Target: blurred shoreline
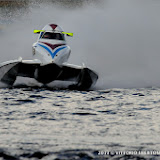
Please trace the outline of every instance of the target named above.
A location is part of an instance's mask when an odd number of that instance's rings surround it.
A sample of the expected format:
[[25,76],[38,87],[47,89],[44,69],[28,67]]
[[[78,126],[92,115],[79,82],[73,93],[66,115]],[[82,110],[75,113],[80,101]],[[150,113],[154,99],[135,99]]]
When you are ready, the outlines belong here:
[[29,1],[22,0],[1,0],[0,3],[0,7],[21,7],[26,6],[31,4],[35,4],[50,3],[58,5],[56,4],[58,4],[64,7],[77,7],[75,6],[79,7],[85,5],[83,4],[96,3],[100,3],[95,0],[57,0],[59,1],[55,0],[27,0]]
[[27,1],[18,1],[14,0],[16,1],[0,1],[0,7],[16,7],[14,6],[19,7],[20,7],[28,5],[29,2]]
[[101,2],[97,2],[97,0],[1,0],[0,3],[0,26],[11,23],[16,19],[21,17],[30,12],[30,8],[35,7],[35,8],[39,7],[38,8],[42,5],[46,4],[50,6],[57,7],[58,7],[71,10],[73,9],[82,8],[88,5],[93,4],[98,5],[96,4],[100,4],[104,1],[102,0]]

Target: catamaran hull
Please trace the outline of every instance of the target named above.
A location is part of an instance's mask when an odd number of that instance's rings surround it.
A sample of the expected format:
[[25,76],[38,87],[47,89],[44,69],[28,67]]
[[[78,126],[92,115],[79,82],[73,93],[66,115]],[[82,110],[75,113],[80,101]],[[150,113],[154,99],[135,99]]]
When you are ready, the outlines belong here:
[[18,76],[23,77],[27,77],[36,79],[39,82],[43,84],[47,84],[51,82],[56,80],[63,81],[70,81],[74,82],[74,85],[70,86],[70,88],[75,89],[85,90],[88,89],[95,84],[98,78],[97,74],[93,71],[86,67],[77,66],[69,64],[65,64],[59,65],[52,63],[45,65],[42,66],[38,63],[34,63],[18,62],[14,61],[16,62],[9,62],[3,65],[1,65],[0,70],[0,81],[12,87],[15,81]]

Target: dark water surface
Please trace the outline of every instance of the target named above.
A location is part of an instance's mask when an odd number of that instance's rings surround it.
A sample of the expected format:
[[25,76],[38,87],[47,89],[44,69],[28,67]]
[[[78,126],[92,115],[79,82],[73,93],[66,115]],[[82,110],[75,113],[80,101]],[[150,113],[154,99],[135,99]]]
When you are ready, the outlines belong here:
[[[108,158],[119,159],[119,158],[126,159],[135,157],[139,157],[159,159],[160,157],[155,155],[116,155],[114,151],[160,151],[159,133],[160,133],[159,115],[160,111],[160,88],[136,89],[116,89],[93,91],[82,91],[58,90],[43,88],[15,88],[11,89],[0,89],[0,157],[14,159],[28,159],[32,158],[53,159],[82,159],[86,160],[91,159],[104,159]],[[110,155],[99,155],[99,151],[107,151],[114,152]]]

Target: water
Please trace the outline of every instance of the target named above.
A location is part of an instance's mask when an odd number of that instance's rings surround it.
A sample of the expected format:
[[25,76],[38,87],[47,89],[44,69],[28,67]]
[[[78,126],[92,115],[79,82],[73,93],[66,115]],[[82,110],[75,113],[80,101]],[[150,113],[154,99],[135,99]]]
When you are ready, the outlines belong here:
[[[113,0],[108,0],[99,2],[95,1],[71,1],[62,1],[57,4],[55,0],[54,3],[39,1],[38,3],[30,1],[21,6],[0,7],[0,62],[12,59],[16,59],[20,56],[24,59],[31,59],[31,44],[36,41],[36,36],[32,34],[33,29],[40,29],[49,22],[60,24],[64,28],[66,32],[73,32],[75,36],[71,39],[67,39],[72,49],[72,54],[69,60],[70,63],[77,64],[84,63],[99,73],[99,80],[96,86],[89,91],[83,91],[69,90],[63,87],[59,88],[51,85],[45,88],[36,82],[30,79],[18,79],[16,85],[12,88],[6,88],[0,84],[0,159],[23,160],[33,159],[60,160],[76,159],[80,160],[101,159],[160,159],[160,143],[159,139],[160,127],[159,123],[160,103],[159,49],[160,25],[159,20],[160,6],[160,2],[156,1],[143,0],[139,1],[135,0],[123,0],[119,1]],[[138,151],[150,151],[148,155],[143,154]]]
[[[160,128],[159,122],[160,102],[160,88],[124,89],[115,89],[92,91],[83,91],[61,90],[42,88],[14,88],[12,89],[1,89],[0,94],[0,137],[1,141],[0,145],[1,151],[0,157],[4,153],[18,159],[41,156],[45,159],[100,159],[111,158],[111,155],[98,155],[98,151],[125,151],[132,150],[145,151],[160,150],[159,136]],[[121,157],[124,159],[128,156],[122,155],[112,155],[113,158]],[[153,158],[153,156],[135,155],[132,157],[140,157]]]

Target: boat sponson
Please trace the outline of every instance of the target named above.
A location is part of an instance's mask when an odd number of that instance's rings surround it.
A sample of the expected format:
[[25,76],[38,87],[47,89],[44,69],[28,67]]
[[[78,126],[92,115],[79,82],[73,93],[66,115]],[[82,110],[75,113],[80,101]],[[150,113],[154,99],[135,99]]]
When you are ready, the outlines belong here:
[[93,85],[95,84],[98,78],[98,75],[94,72],[88,68],[79,68],[63,65],[60,66],[54,63],[49,64],[42,66],[39,64],[27,64],[20,62],[17,62],[8,64],[5,65],[0,67],[0,76],[1,74],[0,80],[5,83],[9,85],[13,85],[17,77],[17,76],[33,78],[42,83],[45,84],[49,83],[55,80],[66,81],[74,81],[75,83],[74,87],[78,89],[88,89]]

